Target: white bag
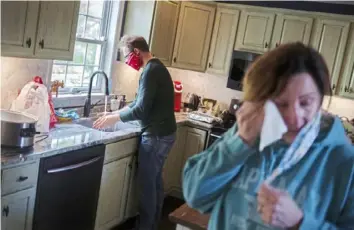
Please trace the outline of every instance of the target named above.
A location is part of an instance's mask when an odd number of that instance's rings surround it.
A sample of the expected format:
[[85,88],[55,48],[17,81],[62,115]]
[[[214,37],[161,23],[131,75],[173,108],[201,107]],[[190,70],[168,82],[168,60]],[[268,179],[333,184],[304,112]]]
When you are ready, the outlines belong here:
[[23,112],[28,113],[34,116],[38,119],[36,126],[36,131],[43,133],[49,132],[50,116],[50,109],[48,101],[48,93],[47,89],[45,85],[41,84],[31,81],[25,85],[18,96],[13,102],[10,110],[19,112]]

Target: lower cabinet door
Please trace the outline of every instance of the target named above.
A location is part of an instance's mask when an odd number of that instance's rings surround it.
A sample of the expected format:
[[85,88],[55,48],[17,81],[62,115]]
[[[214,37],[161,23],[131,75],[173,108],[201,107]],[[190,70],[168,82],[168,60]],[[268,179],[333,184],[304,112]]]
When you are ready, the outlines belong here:
[[2,209],[1,228],[3,230],[32,230],[32,225],[34,208],[35,196],[35,187],[30,189],[24,190],[13,194],[7,195],[1,198]]
[[103,230],[104,229],[109,229],[114,226],[118,224],[124,220],[124,212],[126,203],[129,174],[129,165],[131,162],[131,156],[103,165],[103,168],[99,198],[96,219],[95,229]]
[[127,219],[136,216],[138,213],[139,204],[138,200],[138,191],[137,164],[137,156],[133,156],[131,163],[132,162],[129,166],[130,171],[129,176],[128,193],[127,198],[127,202],[125,212],[124,219]]

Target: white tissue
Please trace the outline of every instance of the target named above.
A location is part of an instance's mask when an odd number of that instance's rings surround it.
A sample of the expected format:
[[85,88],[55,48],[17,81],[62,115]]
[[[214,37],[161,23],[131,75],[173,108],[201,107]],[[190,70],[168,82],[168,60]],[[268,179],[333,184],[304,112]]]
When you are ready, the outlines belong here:
[[282,138],[283,134],[287,132],[287,127],[276,105],[271,101],[269,100],[265,103],[264,108],[264,119],[262,127],[260,136],[260,140],[259,151],[261,151],[266,147],[269,145]]

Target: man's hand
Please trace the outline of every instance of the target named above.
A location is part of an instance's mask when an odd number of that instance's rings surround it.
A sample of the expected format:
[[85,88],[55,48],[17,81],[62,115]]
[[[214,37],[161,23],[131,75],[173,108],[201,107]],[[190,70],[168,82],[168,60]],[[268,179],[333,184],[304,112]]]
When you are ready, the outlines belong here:
[[258,196],[258,212],[260,213],[262,220],[266,223],[275,227],[286,229],[298,229],[301,222],[303,218],[303,213],[301,209],[297,205],[295,202],[287,192],[277,189],[267,184],[263,184],[260,189]]
[[120,118],[119,114],[106,114],[97,119],[94,123],[93,127],[97,129],[99,129],[109,127],[115,125],[119,120],[120,122]]

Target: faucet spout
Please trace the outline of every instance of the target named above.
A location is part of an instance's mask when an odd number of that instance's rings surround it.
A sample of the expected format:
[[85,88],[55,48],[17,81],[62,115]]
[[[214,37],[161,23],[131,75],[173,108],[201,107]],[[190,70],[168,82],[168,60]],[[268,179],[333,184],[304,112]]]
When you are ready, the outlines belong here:
[[105,72],[101,70],[97,70],[99,71],[96,71],[91,75],[90,80],[88,92],[87,99],[86,97],[84,108],[84,112],[83,116],[85,117],[89,117],[92,106],[91,108],[91,98],[92,86],[94,77],[98,74],[102,74],[104,76],[105,82],[105,95],[108,96],[109,96],[108,82],[108,78]]

